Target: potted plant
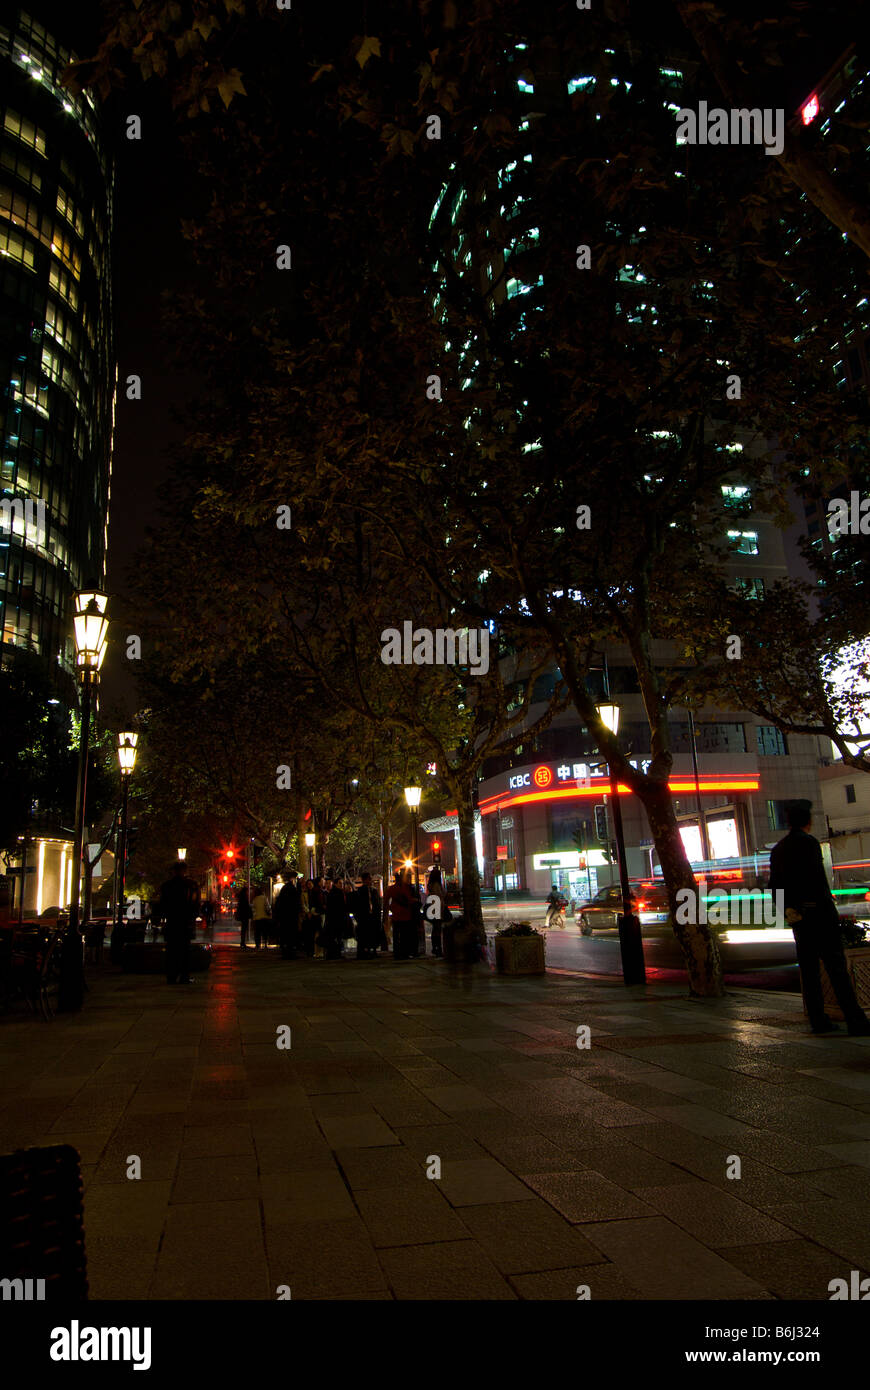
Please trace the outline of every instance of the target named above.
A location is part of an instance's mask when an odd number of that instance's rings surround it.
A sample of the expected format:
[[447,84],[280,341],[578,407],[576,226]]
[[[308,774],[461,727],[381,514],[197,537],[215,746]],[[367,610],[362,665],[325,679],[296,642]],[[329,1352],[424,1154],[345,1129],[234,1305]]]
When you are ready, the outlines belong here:
[[498,973],[513,975],[541,974],[545,972],[545,950],[544,937],[528,921],[519,921],[510,923],[495,934],[496,968]]
[[[870,1008],[870,943],[868,939],[868,925],[852,917],[840,917],[840,929],[848,973],[861,1009]],[[831,1018],[842,1021],[843,1015],[832,988],[823,961],[820,965],[821,980],[826,1011]]]

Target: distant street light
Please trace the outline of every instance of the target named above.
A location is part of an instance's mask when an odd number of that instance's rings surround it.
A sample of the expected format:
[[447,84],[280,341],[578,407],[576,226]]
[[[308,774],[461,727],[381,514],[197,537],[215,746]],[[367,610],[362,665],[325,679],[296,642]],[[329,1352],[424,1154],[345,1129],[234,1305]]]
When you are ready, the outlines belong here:
[[72,861],[72,878],[69,916],[62,949],[58,1005],[58,1011],[76,1011],[82,1008],[84,988],[82,938],[79,925],[80,905],[81,867],[85,821],[88,759],[93,693],[99,682],[99,672],[105,656],[108,625],[106,614],[108,597],[94,588],[75,593],[74,633],[76,649],[76,664],[82,680],[81,720],[76,808]]
[[138,733],[130,731],[118,734],[118,755],[122,786],[122,803],[116,872],[118,889],[117,916],[113,928],[110,953],[112,961],[119,961],[125,934],[125,917],[124,912],[128,827],[128,800],[130,780],[134,771],[137,754]]
[[177,853],[179,863],[180,862],[185,862],[186,860],[187,848],[178,848]]
[[304,838],[308,853],[308,878],[313,881],[314,879],[314,849],[316,841],[316,834],[312,832],[307,832]]

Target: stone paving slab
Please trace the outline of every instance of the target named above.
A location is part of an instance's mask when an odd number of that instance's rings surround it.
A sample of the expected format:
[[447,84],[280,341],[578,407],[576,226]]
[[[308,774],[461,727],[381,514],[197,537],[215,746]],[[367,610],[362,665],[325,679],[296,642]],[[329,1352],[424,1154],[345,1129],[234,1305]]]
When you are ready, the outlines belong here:
[[[452,990],[444,967],[430,962],[281,962],[277,955],[221,947],[196,987],[167,987],[160,978],[123,976],[107,965],[92,972],[83,1013],[44,1022],[16,1011],[0,1017],[0,1147],[69,1142],[82,1154],[90,1283],[95,1299],[274,1299],[285,1284],[295,1299],[578,1299],[577,1286],[589,1285],[593,1299],[826,1299],[830,1279],[870,1267],[870,1050],[865,1040],[808,1036],[797,997],[742,990],[720,1000],[688,1001],[680,985],[658,982],[627,990],[617,980],[561,974],[515,979],[482,973],[469,992]],[[578,1022],[592,1027],[592,1048],[576,1048]],[[292,1046],[278,1051],[276,1029],[292,1029]],[[132,1155],[142,1159],[141,1179],[127,1176]],[[433,1156],[441,1160],[441,1177],[428,1177]]]

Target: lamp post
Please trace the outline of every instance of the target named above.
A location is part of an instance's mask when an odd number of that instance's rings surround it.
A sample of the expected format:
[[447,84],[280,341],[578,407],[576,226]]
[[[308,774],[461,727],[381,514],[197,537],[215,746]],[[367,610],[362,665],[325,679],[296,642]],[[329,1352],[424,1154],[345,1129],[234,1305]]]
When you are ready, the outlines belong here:
[[711,856],[706,815],[703,809],[701,797],[697,751],[695,722],[692,709],[687,707],[694,777],[698,813],[702,858],[707,863],[711,862]]
[[314,881],[314,853],[316,840],[316,836],[314,832],[307,832],[304,838],[308,856],[308,876],[309,880]]
[[106,612],[108,597],[93,588],[75,594],[74,630],[77,667],[82,680],[81,722],[75,822],[72,861],[72,877],[69,916],[61,954],[61,967],[58,1002],[58,1011],[77,1011],[82,1007],[84,987],[82,941],[79,925],[81,864],[85,822],[87,771],[93,696],[99,680],[99,671],[105,655],[108,626]]
[[130,731],[118,734],[118,756],[122,787],[122,801],[118,847],[117,883],[118,887],[117,915],[113,928],[110,952],[112,961],[119,960],[125,934],[125,888],[128,832],[128,802],[130,781],[135,765],[137,755],[138,733]]
[[419,893],[419,876],[417,830],[417,813],[420,805],[422,794],[422,788],[416,785],[405,787],[404,793],[407,805],[411,812],[412,818],[414,873],[415,885]]
[[[646,978],[641,929],[638,917],[631,911],[632,901],[628,872],[621,807],[616,782],[611,764],[607,761],[619,870],[623,912],[618,919],[618,925],[624,984],[629,985],[645,983]],[[608,703],[596,705],[598,715],[602,722],[615,737],[618,731],[620,710],[617,705]],[[605,665],[605,675],[606,689],[609,696],[609,686]]]
[[184,863],[186,860],[187,849],[185,848],[178,848],[177,851],[178,861]]

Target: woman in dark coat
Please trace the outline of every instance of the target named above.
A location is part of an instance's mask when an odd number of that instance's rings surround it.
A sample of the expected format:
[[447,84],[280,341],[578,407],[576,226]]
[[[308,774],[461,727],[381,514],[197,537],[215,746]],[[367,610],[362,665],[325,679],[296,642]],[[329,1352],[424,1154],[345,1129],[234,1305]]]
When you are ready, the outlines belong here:
[[386,902],[392,925],[392,944],[394,960],[406,960],[418,951],[417,931],[417,920],[413,917],[412,886],[409,892],[408,871],[399,868],[396,872],[394,883],[387,889]]
[[342,959],[344,940],[350,935],[351,927],[348,905],[342,881],[338,880],[333,885],[326,898],[325,922],[323,931],[327,959]]

